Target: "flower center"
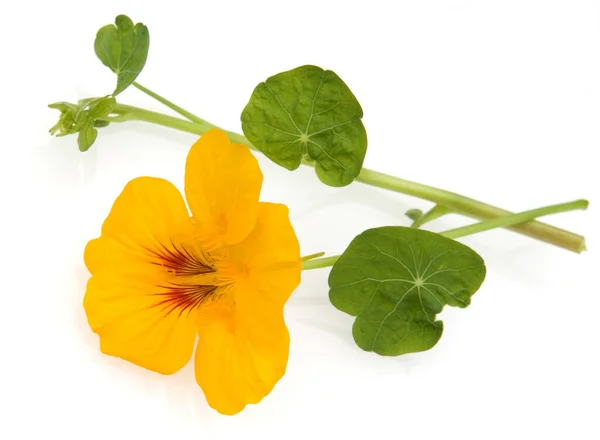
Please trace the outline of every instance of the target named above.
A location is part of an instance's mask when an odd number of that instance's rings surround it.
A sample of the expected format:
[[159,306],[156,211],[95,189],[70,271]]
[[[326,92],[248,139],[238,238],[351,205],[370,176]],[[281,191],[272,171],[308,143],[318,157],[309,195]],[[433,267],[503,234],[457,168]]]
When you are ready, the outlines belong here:
[[155,306],[162,308],[166,316],[175,311],[180,316],[184,313],[190,313],[204,303],[218,297],[217,291],[221,283],[218,282],[215,262],[211,255],[193,244],[176,244],[171,240],[167,245],[161,243],[154,249],[146,249],[152,257],[152,264],[162,267],[164,271],[164,281],[156,286],[161,292],[155,294],[158,300]]

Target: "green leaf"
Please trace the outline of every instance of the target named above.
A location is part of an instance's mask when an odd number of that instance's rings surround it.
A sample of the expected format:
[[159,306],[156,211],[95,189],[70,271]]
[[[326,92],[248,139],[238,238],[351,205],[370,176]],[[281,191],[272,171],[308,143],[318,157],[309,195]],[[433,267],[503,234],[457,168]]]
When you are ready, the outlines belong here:
[[147,27],[141,23],[134,24],[130,18],[124,15],[118,15],[115,21],[115,25],[111,24],[103,27],[98,31],[94,44],[95,53],[102,63],[111,69],[118,77],[116,88],[112,95],[116,96],[133,83],[145,65],[149,47],[149,33]]
[[[411,227],[414,228],[419,228],[428,222],[434,220],[452,212],[449,208],[441,205],[436,205],[428,211],[417,218],[414,218]],[[407,211],[406,215],[410,217]]]
[[86,122],[79,132],[77,141],[78,143],[79,150],[83,152],[87,151],[95,141],[98,133],[96,128],[94,128],[93,123]]
[[367,147],[367,135],[361,120],[363,114],[360,104],[348,87],[334,72],[314,66],[306,65],[271,77],[256,87],[241,116],[243,130],[246,137],[262,152],[274,162],[290,170],[294,170],[298,168],[303,158],[309,161],[314,161],[316,172],[320,180],[330,186],[344,186],[349,184],[360,174]]
[[486,270],[483,260],[475,251],[460,243],[432,232],[404,227],[383,227],[365,231],[356,237],[334,265],[329,277],[330,299],[335,308],[357,317],[353,326],[353,336],[358,346],[364,350],[391,356],[427,350],[434,346],[442,335],[443,323],[435,318],[445,305],[464,307],[470,305],[471,297],[479,288],[485,277]]
[[51,135],[62,136],[75,133],[78,131],[76,120],[77,106],[73,104],[65,102],[59,102],[47,105],[49,108],[59,110],[61,114],[58,121],[49,131]]
[[101,120],[111,114],[116,106],[116,99],[112,96],[82,99],[77,104],[73,104],[65,102],[59,102],[48,105],[50,108],[59,110],[61,113],[58,123],[53,126],[50,130],[51,135],[62,136],[78,133],[78,146],[81,151],[87,151],[97,138],[97,131],[95,127],[103,127],[108,125],[108,121]]
[[107,127],[110,123],[109,121],[101,120],[96,120],[93,125],[94,127],[99,128]]
[[424,214],[422,210],[418,209],[410,209],[405,212],[405,215],[414,222],[415,222],[421,218],[422,218]]
[[109,115],[114,109],[116,105],[116,99],[112,96],[108,96],[106,97],[98,98],[94,100],[88,104],[89,109],[88,119],[96,119],[105,117]]
[[58,110],[62,112],[75,111],[77,110],[77,105],[71,104],[73,103],[63,102],[58,102],[47,105],[49,108]]

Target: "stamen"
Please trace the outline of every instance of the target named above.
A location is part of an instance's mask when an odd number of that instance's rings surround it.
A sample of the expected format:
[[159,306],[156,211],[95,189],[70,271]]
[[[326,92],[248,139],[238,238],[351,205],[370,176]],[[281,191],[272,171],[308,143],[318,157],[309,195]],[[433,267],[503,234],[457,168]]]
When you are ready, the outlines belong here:
[[191,276],[214,272],[215,270],[207,255],[203,254],[199,256],[182,245],[180,249],[171,239],[171,247],[169,248],[162,243],[158,243],[158,249],[145,248],[150,254],[158,259],[158,261],[153,261],[152,264],[164,267],[170,272],[180,276]]
[[218,286],[198,285],[177,285],[173,284],[172,286],[156,286],[168,290],[168,292],[156,294],[165,298],[154,306],[162,306],[166,316],[174,311],[179,310],[179,318],[185,312],[190,313],[204,302],[212,297]]
[[206,301],[215,299],[218,287],[210,276],[202,276],[216,272],[215,264],[209,254],[195,248],[189,248],[182,244],[177,245],[170,239],[170,247],[159,242],[155,249],[145,248],[149,255],[157,261],[151,261],[153,265],[164,267],[167,277],[166,284],[155,286],[163,292],[151,294],[161,298],[153,307],[161,307],[166,316],[173,312],[178,311],[178,316],[182,316],[184,312],[190,313]]

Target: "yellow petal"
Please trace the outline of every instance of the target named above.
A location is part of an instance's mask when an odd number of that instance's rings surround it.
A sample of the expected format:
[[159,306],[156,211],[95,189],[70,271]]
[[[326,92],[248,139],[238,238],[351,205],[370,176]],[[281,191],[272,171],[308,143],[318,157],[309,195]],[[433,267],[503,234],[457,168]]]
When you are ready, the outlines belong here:
[[231,143],[223,131],[214,129],[205,133],[192,147],[187,158],[185,178],[185,191],[187,201],[199,231],[207,239],[212,239],[225,244],[238,243],[246,237],[254,227],[257,215],[259,195],[262,183],[262,174],[255,158],[246,147]]
[[190,316],[189,310],[178,309],[170,298],[168,281],[173,275],[169,264],[157,257],[162,252],[170,252],[175,255],[187,245],[188,252],[194,252],[186,241],[192,236],[193,228],[181,194],[172,184],[164,180],[145,177],[131,181],[116,200],[109,215],[103,225],[101,237],[87,243],[84,259],[93,277],[89,280],[84,300],[84,306],[90,326],[99,336],[101,349],[104,353],[125,359],[148,369],[169,375],[184,366],[191,356],[196,335],[195,319]]
[[[285,372],[289,350],[289,335],[283,319],[283,309],[256,317],[257,321],[236,320],[236,311],[232,308],[227,309],[221,302],[212,312],[210,317],[204,316],[199,329],[199,340],[195,356],[195,373],[197,382],[202,389],[210,406],[222,414],[231,415],[238,413],[248,404],[255,404],[268,394]],[[238,285],[235,294],[253,295],[251,291],[241,291]],[[263,338],[255,338],[260,333]],[[261,326],[260,331],[255,326]]]
[[[289,219],[289,212],[286,205],[261,202],[256,226],[247,239],[229,249],[231,260],[240,270],[247,283],[251,284],[258,293],[257,297],[247,298],[251,301],[267,301],[278,307],[283,305],[300,282],[301,266],[300,247],[294,231]],[[244,305],[245,298],[236,298],[238,308]]]
[[289,220],[288,210],[284,205],[260,203],[256,227],[244,241],[229,248],[230,263],[237,268],[238,275],[235,286],[229,294],[229,302],[223,301],[200,320],[199,339],[195,360],[197,382],[203,390],[210,405],[222,414],[234,414],[240,411],[249,403],[257,403],[270,392],[285,372],[289,347],[289,336],[283,317],[283,306],[300,281],[301,265],[298,241]]

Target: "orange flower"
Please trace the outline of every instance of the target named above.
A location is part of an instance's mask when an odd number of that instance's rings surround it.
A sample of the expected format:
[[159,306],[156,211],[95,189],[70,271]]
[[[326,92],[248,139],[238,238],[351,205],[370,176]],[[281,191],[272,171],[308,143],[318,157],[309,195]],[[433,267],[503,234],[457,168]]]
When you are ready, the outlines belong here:
[[257,403],[270,392],[285,371],[288,357],[289,337],[283,314],[284,304],[300,281],[301,264],[298,242],[284,205],[259,202],[262,174],[255,158],[244,146],[231,144],[224,132],[211,129],[191,147],[186,163],[185,194],[192,218],[181,194],[169,181],[142,176],[129,182],[116,200],[102,227],[101,236],[89,242],[85,250],[85,263],[91,274],[84,300],[84,306],[91,329],[100,336],[100,351],[163,374],[173,374],[189,362],[197,334],[199,339],[195,354],[195,376],[211,407],[224,414],[236,414],[249,403]]

